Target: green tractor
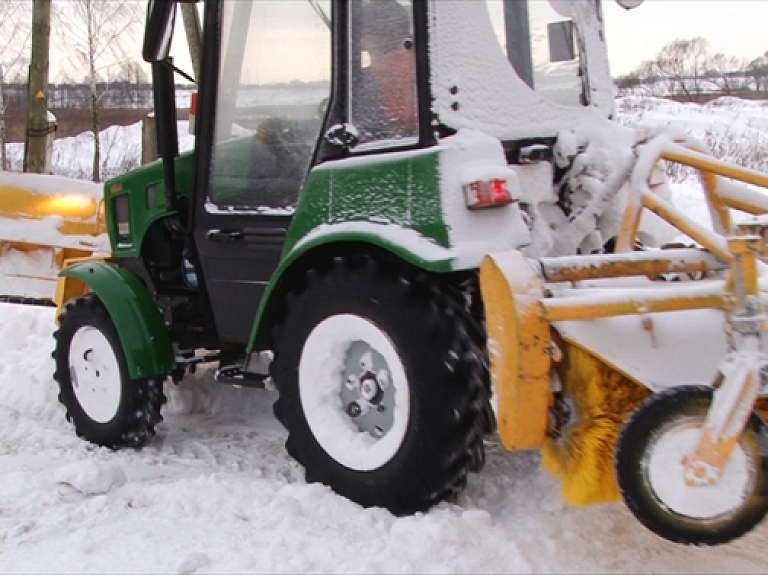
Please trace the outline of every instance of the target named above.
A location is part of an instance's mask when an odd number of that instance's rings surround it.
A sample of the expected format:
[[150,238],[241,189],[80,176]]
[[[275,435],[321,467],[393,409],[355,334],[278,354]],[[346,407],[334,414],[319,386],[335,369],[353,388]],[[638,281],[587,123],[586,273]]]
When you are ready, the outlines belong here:
[[469,473],[484,467],[484,438],[495,429],[478,269],[486,253],[521,249],[535,255],[582,250],[610,239],[595,213],[588,230],[565,235],[579,200],[567,177],[583,145],[570,152],[562,131],[609,124],[615,111],[599,1],[316,0],[285,2],[205,0],[194,7],[202,22],[200,38],[189,37],[200,53],[193,151],[179,154],[174,79],[178,70],[169,55],[178,1],[149,1],[143,55],[152,65],[159,160],[105,183],[104,202],[112,256],[70,262],[61,273],[57,293],[60,310],[55,361],[61,401],[79,437],[110,448],[139,447],[152,439],[165,399],[162,385],[169,376],[178,381],[200,362],[218,362],[216,376],[221,382],[258,387],[270,379],[280,393],[273,412],[288,430],[287,451],[305,467],[307,480],[321,482],[364,506],[384,506],[398,515],[423,510],[462,491]]

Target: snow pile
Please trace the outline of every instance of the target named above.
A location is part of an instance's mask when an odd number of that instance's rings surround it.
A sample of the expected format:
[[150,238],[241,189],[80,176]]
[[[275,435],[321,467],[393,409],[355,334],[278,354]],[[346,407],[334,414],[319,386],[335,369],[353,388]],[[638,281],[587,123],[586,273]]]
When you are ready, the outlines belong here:
[[79,493],[86,496],[106,494],[123,486],[127,479],[125,472],[119,467],[90,460],[75,462],[58,468],[53,475],[56,482],[70,487]]
[[[659,98],[626,97],[617,99],[618,120],[621,124],[647,131],[669,130],[683,132],[702,142],[720,159],[764,172],[768,171],[768,101],[749,101],[728,97],[721,97],[703,105],[676,102]],[[677,182],[694,175],[691,170],[681,169],[670,174]]]
[[[103,189],[101,185],[92,182],[76,179],[37,174],[23,174],[5,170],[0,181],[1,186],[13,186],[25,189],[40,195],[54,196],[72,192],[83,195],[97,201],[103,197]],[[9,147],[15,145],[9,143]]]

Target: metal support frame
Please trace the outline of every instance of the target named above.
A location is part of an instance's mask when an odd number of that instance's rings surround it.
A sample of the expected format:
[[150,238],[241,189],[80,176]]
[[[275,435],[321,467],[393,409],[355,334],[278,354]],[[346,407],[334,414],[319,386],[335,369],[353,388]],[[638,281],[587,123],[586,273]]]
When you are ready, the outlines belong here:
[[[551,364],[557,354],[550,331],[553,323],[659,312],[699,309],[722,309],[727,315],[733,332],[741,335],[732,352],[728,354],[715,380],[720,382],[698,446],[686,459],[686,480],[690,483],[717,481],[748,420],[761,389],[761,370],[768,362],[760,350],[760,338],[768,328],[767,305],[760,297],[760,274],[768,236],[768,216],[736,228],[730,219],[730,208],[761,216],[768,213],[768,196],[729,180],[736,180],[768,189],[768,175],[722,162],[706,155],[698,142],[675,140],[663,135],[637,146],[637,161],[630,180],[630,193],[615,254],[550,258],[527,260],[518,253],[488,254],[480,267],[480,282],[486,311],[492,379],[499,401],[499,429],[503,445],[508,449],[540,448],[547,436],[547,413],[553,401],[550,385]],[[648,183],[656,163],[663,160],[697,168],[710,209],[714,231],[702,226],[652,192]],[[723,280],[698,284],[694,282],[643,289],[627,289],[579,294],[554,298],[548,284],[630,276],[654,276],[667,273],[704,273],[725,272]],[[704,247],[644,252],[632,251],[643,209],[649,209]]]

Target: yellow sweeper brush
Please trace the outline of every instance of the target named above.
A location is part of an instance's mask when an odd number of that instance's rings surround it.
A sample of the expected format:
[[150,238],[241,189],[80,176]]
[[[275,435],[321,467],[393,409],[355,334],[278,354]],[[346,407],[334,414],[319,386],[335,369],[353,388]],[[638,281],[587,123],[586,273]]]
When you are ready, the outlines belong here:
[[[636,517],[651,530],[670,540],[696,544],[717,544],[736,538],[756,525],[768,510],[768,448],[762,439],[768,432],[758,414],[768,415],[768,337],[768,274],[767,269],[768,195],[732,180],[768,188],[768,176],[722,163],[702,153],[696,145],[660,137],[639,147],[628,205],[614,254],[528,259],[514,251],[487,255],[480,268],[480,283],[486,314],[492,380],[497,399],[497,418],[501,440],[507,450],[542,449],[542,465],[560,480],[564,499],[574,506],[610,502],[623,498]],[[698,168],[712,214],[714,232],[698,224],[650,191],[647,177],[661,159]],[[642,209],[649,209],[695,241],[698,247],[633,251]],[[730,220],[732,207],[755,216],[737,227]],[[658,281],[672,276],[684,281]]]
[[96,253],[109,251],[101,200],[102,190],[100,185],[54,176],[0,172],[0,298],[14,301],[49,302],[54,298],[57,274],[68,259],[88,257]]

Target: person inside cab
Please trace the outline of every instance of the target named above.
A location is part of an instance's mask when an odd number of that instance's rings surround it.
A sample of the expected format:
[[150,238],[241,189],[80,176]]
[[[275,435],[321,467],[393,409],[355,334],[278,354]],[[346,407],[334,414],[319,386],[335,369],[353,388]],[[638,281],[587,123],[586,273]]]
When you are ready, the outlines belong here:
[[360,78],[353,78],[353,122],[360,132],[362,142],[385,139],[402,139],[416,136],[418,129],[418,113],[415,56],[412,37],[412,17],[410,8],[394,0],[371,0],[362,7],[361,22],[360,48],[362,52]]

